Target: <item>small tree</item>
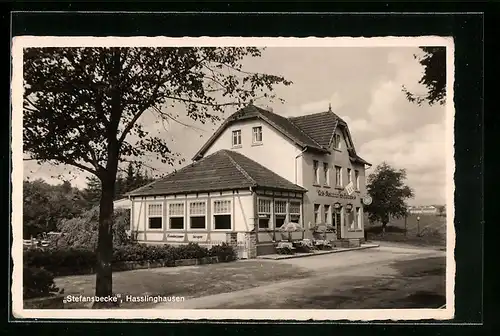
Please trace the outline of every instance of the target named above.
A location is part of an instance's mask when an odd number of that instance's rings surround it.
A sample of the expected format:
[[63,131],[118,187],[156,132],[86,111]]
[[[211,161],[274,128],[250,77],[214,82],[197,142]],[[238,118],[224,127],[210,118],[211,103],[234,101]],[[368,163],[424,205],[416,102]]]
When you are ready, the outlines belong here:
[[[96,274],[96,296],[101,297],[112,295],[112,227],[113,203],[119,164],[127,161],[141,162],[146,155],[152,154],[164,164],[172,164],[180,160],[180,154],[172,152],[165,138],[153,135],[142,125],[141,116],[147,111],[155,113],[160,120],[177,120],[178,114],[172,112],[171,107],[182,108],[192,120],[201,122],[221,120],[219,116],[227,106],[240,106],[251,99],[262,97],[272,98],[271,92],[276,84],[291,84],[281,76],[243,71],[242,60],[247,57],[261,57],[261,50],[256,48],[230,47],[221,48],[207,47],[84,47],[80,48],[62,47],[46,48],[25,48],[23,56],[24,87],[23,116],[23,149],[28,159],[57,164],[65,164],[89,172],[98,178],[101,185]],[[108,305],[98,302],[94,307],[102,307]]]
[[407,99],[411,102],[421,105],[426,102],[430,105],[439,104],[444,105],[446,101],[446,47],[421,47],[420,49],[424,52],[423,56],[414,55],[414,57],[424,68],[424,73],[418,83],[424,85],[427,91],[424,95],[420,95],[410,92],[404,85],[402,89],[405,94]]
[[407,212],[407,205],[405,200],[413,197],[413,192],[411,188],[405,185],[406,173],[405,169],[398,170],[390,166],[384,162],[377,167],[374,173],[370,174],[368,178],[367,190],[373,201],[370,205],[365,206],[365,211],[368,213],[370,222],[381,222],[383,232],[385,232],[386,227],[391,217],[400,218],[405,216]]

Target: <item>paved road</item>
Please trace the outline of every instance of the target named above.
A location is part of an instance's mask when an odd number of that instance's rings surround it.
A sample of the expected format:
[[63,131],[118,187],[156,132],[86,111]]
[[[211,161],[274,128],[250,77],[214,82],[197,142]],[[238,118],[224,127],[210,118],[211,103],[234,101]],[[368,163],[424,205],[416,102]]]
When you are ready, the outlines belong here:
[[[286,308],[292,309],[303,308],[346,308],[368,308],[399,307],[397,301],[408,296],[412,293],[432,291],[442,292],[444,284],[441,275],[436,282],[436,277],[423,277],[417,280],[412,277],[411,283],[401,275],[399,270],[393,266],[393,262],[407,262],[416,261],[425,266],[429,258],[444,257],[446,252],[419,248],[417,249],[393,246],[382,247],[378,248],[301,258],[278,260],[261,260],[262,263],[288,263],[298,267],[313,271],[313,275],[309,278],[297,280],[288,280],[240,291],[220,294],[187,300],[181,303],[173,303],[161,304],[154,308],[179,309],[202,309],[215,308],[219,309],[238,308],[256,309],[263,308],[281,309]],[[360,300],[355,300],[356,294]],[[373,286],[379,288],[374,291]]]

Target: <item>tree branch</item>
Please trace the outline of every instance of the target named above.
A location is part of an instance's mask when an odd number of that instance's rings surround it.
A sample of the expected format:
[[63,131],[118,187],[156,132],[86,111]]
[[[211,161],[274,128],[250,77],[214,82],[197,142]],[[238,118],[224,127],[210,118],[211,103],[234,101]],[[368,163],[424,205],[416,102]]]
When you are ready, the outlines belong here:
[[91,173],[99,177],[100,173],[98,170],[84,165],[73,160],[61,157],[31,157],[29,158],[23,158],[23,161],[58,161],[59,163],[68,164]]

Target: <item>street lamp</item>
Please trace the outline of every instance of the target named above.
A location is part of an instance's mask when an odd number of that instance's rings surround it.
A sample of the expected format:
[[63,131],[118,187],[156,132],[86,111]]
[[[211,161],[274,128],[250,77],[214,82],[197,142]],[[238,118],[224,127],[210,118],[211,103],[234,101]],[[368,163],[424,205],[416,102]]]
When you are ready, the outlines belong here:
[[351,203],[348,203],[346,206],[346,210],[349,212],[352,210],[353,206]]
[[420,216],[417,216],[417,236],[420,236],[420,228],[419,230],[420,225],[419,227]]
[[338,210],[341,208],[341,204],[338,202],[337,202],[333,204],[335,209]]

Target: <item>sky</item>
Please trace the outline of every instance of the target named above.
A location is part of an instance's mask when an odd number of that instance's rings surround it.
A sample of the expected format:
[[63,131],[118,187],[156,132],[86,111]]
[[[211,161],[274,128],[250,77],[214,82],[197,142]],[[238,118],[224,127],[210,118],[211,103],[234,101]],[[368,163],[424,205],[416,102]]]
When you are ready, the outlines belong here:
[[[446,111],[444,106],[417,105],[407,101],[401,89],[403,84],[412,92],[424,92],[418,82],[424,69],[412,56],[420,50],[413,47],[267,47],[260,58],[251,58],[243,60],[243,70],[280,75],[293,82],[291,86],[277,86],[275,92],[277,96],[284,99],[284,103],[258,100],[254,104],[272,108],[274,112],[287,117],[327,111],[330,103],[332,110],[348,123],[357,153],[373,165],[366,173],[374,172],[376,166],[384,161],[398,169],[403,168],[407,171],[407,185],[414,189],[415,197],[407,202],[411,205],[445,204],[446,171],[445,124]],[[191,162],[191,158],[202,146],[218,126],[213,124],[203,125],[189,119],[179,109],[180,121],[193,127],[187,127],[174,122],[164,125],[157,123],[154,114],[147,111],[140,120],[154,134],[159,134],[167,139],[173,151],[179,152],[186,161],[182,165],[168,166],[154,161],[149,163],[161,173],[167,173]],[[73,185],[81,188],[85,187],[87,174],[62,166],[40,165],[30,161],[24,161],[24,178],[34,179],[41,178],[52,184],[60,183],[64,180],[70,180]],[[229,116],[234,110],[228,110],[223,117]]]

